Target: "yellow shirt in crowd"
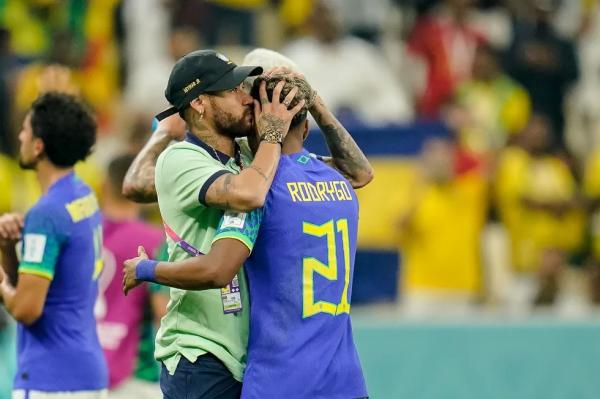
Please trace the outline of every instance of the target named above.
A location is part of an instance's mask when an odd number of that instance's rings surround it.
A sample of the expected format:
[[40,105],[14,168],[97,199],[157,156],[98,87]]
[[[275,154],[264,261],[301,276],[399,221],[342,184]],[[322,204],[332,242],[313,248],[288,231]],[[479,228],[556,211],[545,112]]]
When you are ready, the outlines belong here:
[[[595,200],[600,199],[600,150],[596,150],[587,161],[585,166],[583,186],[584,193],[587,197]],[[592,243],[592,254],[596,260],[600,260],[600,210],[597,210],[592,213],[590,221],[590,230]]]
[[481,285],[480,256],[480,237],[486,214],[486,183],[478,172],[471,172],[458,177],[452,182],[445,184],[427,184],[416,198],[411,221],[401,235],[401,251],[404,279],[404,289],[408,291],[435,291],[447,293],[474,294],[479,293]]
[[499,163],[495,184],[496,198],[502,221],[507,229],[511,244],[511,255],[513,267],[520,272],[533,272],[539,264],[540,256],[545,249],[561,249],[569,252],[578,249],[582,242],[584,229],[584,215],[576,209],[559,216],[543,210],[534,210],[523,205],[522,201],[524,197],[539,201],[570,201],[576,194],[576,183],[567,165],[560,158],[550,155],[533,157],[521,148],[510,147],[503,151]]

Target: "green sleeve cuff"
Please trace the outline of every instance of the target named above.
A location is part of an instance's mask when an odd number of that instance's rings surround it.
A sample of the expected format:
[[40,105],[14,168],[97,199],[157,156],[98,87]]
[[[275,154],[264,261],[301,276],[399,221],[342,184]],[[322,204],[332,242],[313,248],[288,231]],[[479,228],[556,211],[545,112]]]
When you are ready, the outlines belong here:
[[36,275],[42,277],[46,278],[52,281],[54,276],[54,272],[50,270],[42,264],[22,263],[19,265],[18,272],[20,273]]
[[252,252],[254,244],[250,238],[243,234],[235,231],[224,231],[217,234],[212,241],[213,245],[217,240],[228,238],[235,239],[241,242],[248,248],[250,252]]

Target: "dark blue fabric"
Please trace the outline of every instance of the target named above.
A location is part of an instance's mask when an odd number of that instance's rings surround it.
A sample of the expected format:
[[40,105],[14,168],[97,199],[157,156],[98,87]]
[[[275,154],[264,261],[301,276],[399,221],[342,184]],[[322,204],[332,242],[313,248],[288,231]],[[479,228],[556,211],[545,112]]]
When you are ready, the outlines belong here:
[[[368,156],[414,156],[420,152],[423,144],[427,139],[434,137],[449,137],[450,133],[449,128],[439,121],[418,121],[408,125],[393,125],[377,128],[358,125],[345,125],[363,152]],[[322,133],[317,130],[313,130],[309,135],[304,145],[310,152],[321,155],[328,155],[329,151]]]
[[184,357],[182,357],[177,367],[174,375],[170,375],[163,364],[162,367],[160,381],[160,385],[165,399],[236,399],[240,398],[242,384],[238,381],[234,379],[232,375],[222,362],[210,353],[199,357],[193,364]]

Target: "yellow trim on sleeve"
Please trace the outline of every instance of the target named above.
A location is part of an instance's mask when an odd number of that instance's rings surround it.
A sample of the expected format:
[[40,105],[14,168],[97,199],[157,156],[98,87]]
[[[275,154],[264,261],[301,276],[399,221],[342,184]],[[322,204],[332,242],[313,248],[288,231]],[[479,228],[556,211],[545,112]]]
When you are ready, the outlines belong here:
[[19,274],[29,274],[39,276],[45,278],[46,278],[51,281],[53,280],[53,276],[51,273],[38,270],[34,269],[22,268],[21,266],[18,271]]
[[217,234],[214,238],[212,242],[213,244],[217,241],[221,239],[229,238],[237,240],[241,242],[248,248],[251,253],[253,249],[253,245],[251,242],[245,235],[235,232],[222,232],[224,233]]

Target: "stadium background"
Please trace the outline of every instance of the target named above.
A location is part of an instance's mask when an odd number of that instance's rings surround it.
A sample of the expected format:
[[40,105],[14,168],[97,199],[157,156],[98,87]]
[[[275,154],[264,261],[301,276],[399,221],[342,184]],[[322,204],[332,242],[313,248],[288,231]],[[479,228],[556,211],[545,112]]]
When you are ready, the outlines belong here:
[[[600,196],[600,4],[598,0],[479,0],[336,0],[211,0],[3,0],[0,9],[0,211],[27,210],[39,194],[33,175],[19,170],[15,162],[16,136],[27,107],[39,92],[56,88],[78,94],[96,110],[100,129],[95,153],[77,172],[98,191],[108,162],[115,154],[138,151],[150,133],[152,115],[166,106],[163,93],[171,66],[177,58],[196,48],[217,48],[238,62],[257,45],[278,50],[292,57],[351,132],[374,166],[376,179],[358,193],[361,201],[359,243],[354,280],[353,307],[355,336],[372,398],[593,398],[600,394],[595,371],[600,359],[599,287],[600,219],[597,213]],[[7,398],[14,365],[14,326],[4,317],[0,323],[0,398]],[[313,132],[306,146],[315,153],[326,152],[321,134]],[[145,209],[146,218],[158,223],[156,208]]]

